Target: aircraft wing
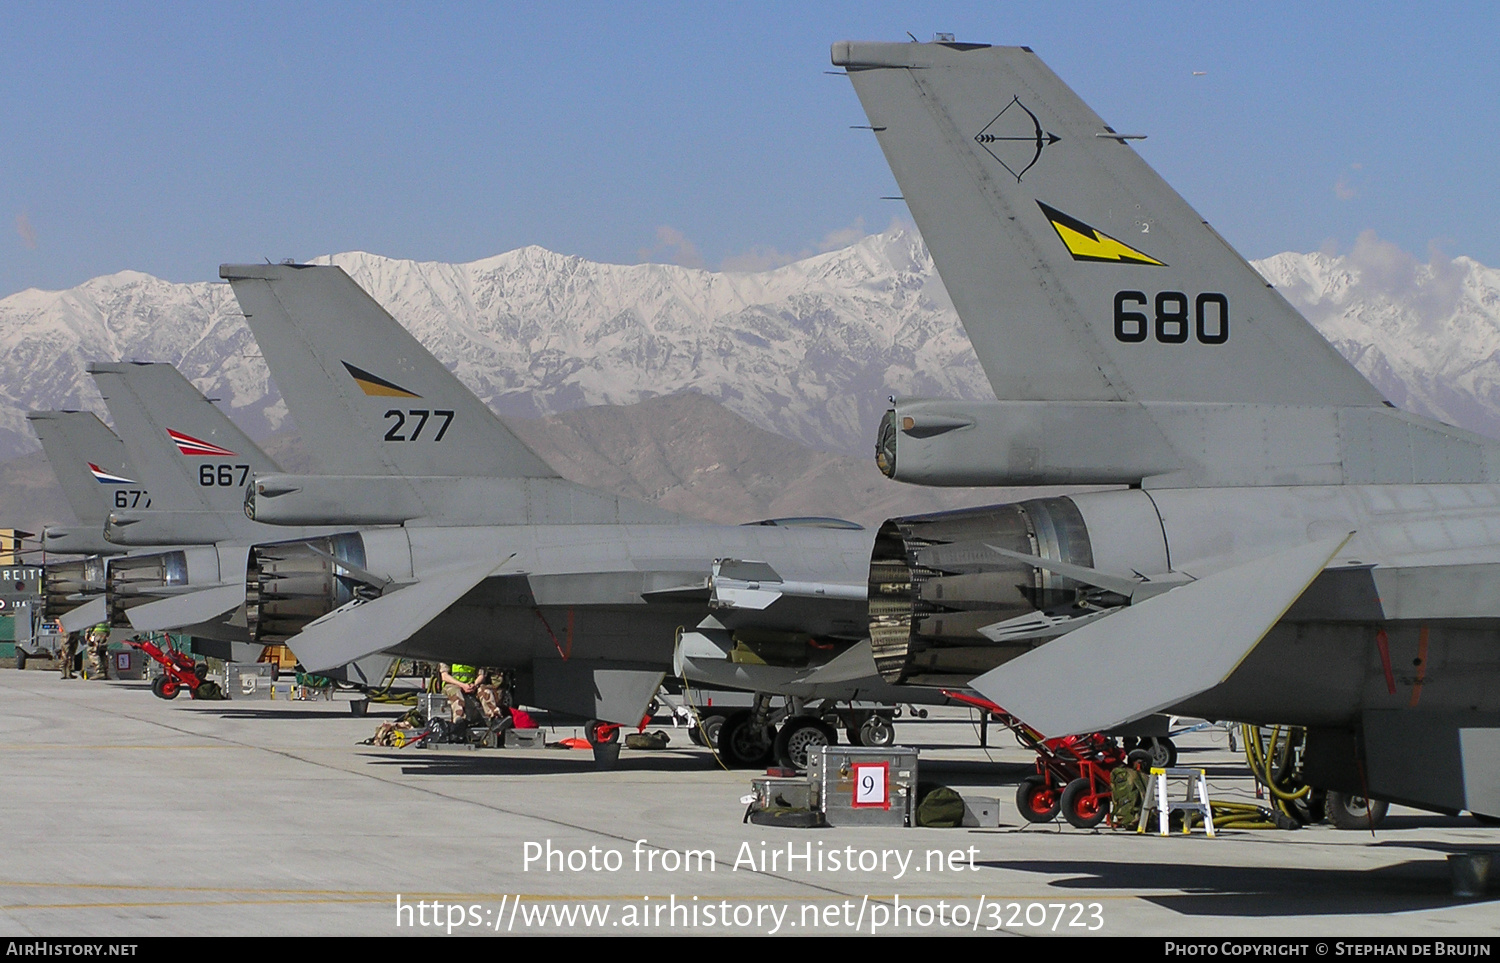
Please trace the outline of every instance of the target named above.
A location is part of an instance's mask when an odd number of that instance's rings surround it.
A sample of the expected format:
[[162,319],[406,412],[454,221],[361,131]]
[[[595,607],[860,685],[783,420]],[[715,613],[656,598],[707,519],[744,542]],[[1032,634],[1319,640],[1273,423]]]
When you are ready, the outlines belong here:
[[308,672],[323,672],[397,645],[405,641],[505,563],[490,561],[441,571],[370,601],[351,602],[308,624],[302,632],[288,640],[287,644]]
[[1126,608],[1045,644],[974,679],[972,687],[1022,721],[1049,736],[1105,730],[1156,712],[1212,688],[1231,674],[1349,539],[1345,537],[1326,539],[1275,554],[1212,575]]
[[126,612],[132,627],[139,631],[161,631],[202,623],[234,610],[245,601],[245,587],[242,581],[175,595],[133,607]]

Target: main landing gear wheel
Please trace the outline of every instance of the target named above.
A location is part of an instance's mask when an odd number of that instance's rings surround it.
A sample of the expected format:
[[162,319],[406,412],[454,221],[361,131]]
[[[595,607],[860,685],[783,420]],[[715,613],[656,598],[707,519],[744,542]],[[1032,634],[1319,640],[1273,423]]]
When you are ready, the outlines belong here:
[[1064,789],[1059,800],[1061,811],[1068,823],[1079,829],[1091,829],[1097,827],[1105,818],[1109,810],[1109,801],[1107,797],[1093,794],[1090,779],[1078,778],[1068,783]]
[[1151,767],[1164,769],[1173,767],[1176,763],[1178,758],[1177,748],[1170,738],[1162,737],[1150,737],[1141,740],[1139,750],[1145,750],[1151,754]]
[[773,757],[775,734],[773,727],[763,724],[759,726],[753,724],[751,710],[743,709],[732,713],[726,717],[719,731],[717,749],[724,763],[735,768],[757,768],[767,765]]
[[173,700],[181,689],[178,682],[166,676],[161,676],[152,681],[151,687],[152,691],[157,697],[167,700]]
[[1337,828],[1352,830],[1370,830],[1381,826],[1390,805],[1386,801],[1372,800],[1360,795],[1329,791],[1326,797],[1326,809],[1328,821]]
[[1059,793],[1052,787],[1047,779],[1040,775],[1026,777],[1018,787],[1016,795],[1017,806],[1021,816],[1030,822],[1037,823],[1049,822],[1055,820],[1061,808]]
[[893,745],[895,740],[894,726],[888,718],[878,715],[872,715],[861,724],[859,731],[859,745],[877,748],[884,748]]
[[726,718],[722,714],[714,713],[700,715],[698,722],[690,728],[690,738],[696,745],[717,747],[719,732]]
[[782,724],[774,743],[775,758],[782,766],[802,772],[806,770],[810,759],[817,754],[822,747],[836,745],[837,741],[836,731],[822,720],[809,716],[794,716]]

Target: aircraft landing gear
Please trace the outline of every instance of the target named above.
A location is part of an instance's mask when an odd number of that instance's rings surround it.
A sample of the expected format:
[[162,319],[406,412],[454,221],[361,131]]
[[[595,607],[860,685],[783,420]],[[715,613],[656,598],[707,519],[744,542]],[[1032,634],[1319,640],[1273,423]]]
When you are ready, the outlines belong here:
[[620,749],[620,725],[591,719],[584,727],[584,735],[593,750],[596,770],[614,770],[618,764]]
[[774,747],[776,760],[784,767],[801,772],[806,770],[810,760],[822,747],[837,745],[837,733],[833,727],[815,716],[799,715],[790,718],[783,723],[776,736]]
[[1372,830],[1379,827],[1387,814],[1389,804],[1385,801],[1368,799],[1362,796],[1334,791],[1328,791],[1326,798],[1326,815],[1329,822],[1338,829],[1353,830]]
[[773,758],[776,734],[775,727],[756,709],[740,709],[725,717],[719,730],[717,748],[720,756],[726,765],[735,768],[758,768],[767,765]]

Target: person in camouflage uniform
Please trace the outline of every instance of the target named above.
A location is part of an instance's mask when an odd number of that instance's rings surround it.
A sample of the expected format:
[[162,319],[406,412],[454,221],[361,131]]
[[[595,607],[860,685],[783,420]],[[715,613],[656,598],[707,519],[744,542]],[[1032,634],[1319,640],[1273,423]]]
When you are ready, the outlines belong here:
[[109,626],[104,622],[90,628],[86,639],[88,668],[86,677],[90,679],[107,679]]
[[441,676],[443,684],[443,693],[449,704],[455,726],[463,725],[467,718],[466,703],[471,698],[477,703],[483,715],[483,719],[473,720],[482,723],[500,717],[500,696],[495,685],[490,682],[487,670],[473,666],[458,664],[441,664]]
[[75,664],[77,660],[79,641],[79,634],[75,632],[69,632],[66,636],[65,641],[61,647],[60,662],[59,666],[62,679],[70,679],[75,678]]

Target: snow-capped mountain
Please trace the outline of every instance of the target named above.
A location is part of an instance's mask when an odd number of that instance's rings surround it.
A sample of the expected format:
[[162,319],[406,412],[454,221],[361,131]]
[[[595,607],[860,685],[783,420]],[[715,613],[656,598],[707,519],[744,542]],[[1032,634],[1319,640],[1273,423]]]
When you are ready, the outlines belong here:
[[[873,446],[874,429],[891,393],[983,397],[989,389],[918,237],[898,230],[768,272],[719,273],[658,264],[609,265],[529,247],[468,264],[419,263],[354,252],[320,260],[339,264],[498,412],[530,417],[589,405],[626,403],[689,389],[719,400],[756,424],[819,449],[863,452]],[[36,447],[23,420],[25,408],[101,407],[82,365],[96,359],[171,360],[210,397],[221,398],[252,435],[279,427],[286,414],[226,284],[175,284],[129,272],[99,278],[66,292],[26,291],[0,301],[0,456]]]
[[1393,246],[1365,236],[1346,257],[1323,254],[1281,254],[1256,263],[1256,268],[1397,406],[1500,439],[1500,271],[1464,257],[1449,259],[1438,256],[1423,264]]
[[[621,404],[690,389],[716,399],[755,424],[813,447],[865,455],[889,394],[984,398],[990,390],[919,237],[897,230],[760,274],[715,272],[658,264],[604,265],[531,247],[466,264],[418,263],[353,252],[322,259],[342,266],[501,414],[531,416],[602,404]],[[89,360],[171,360],[211,397],[222,398],[238,421],[257,436],[281,426],[286,414],[227,284],[174,284],[135,272],[121,272],[61,292],[25,291],[0,300],[0,458],[37,447],[23,420],[27,408],[103,408],[83,367]],[[1391,246],[1364,237],[1348,255],[1281,254],[1256,266],[1398,405],[1500,438],[1500,378],[1492,361],[1500,347],[1500,272],[1464,258],[1419,263]]]

